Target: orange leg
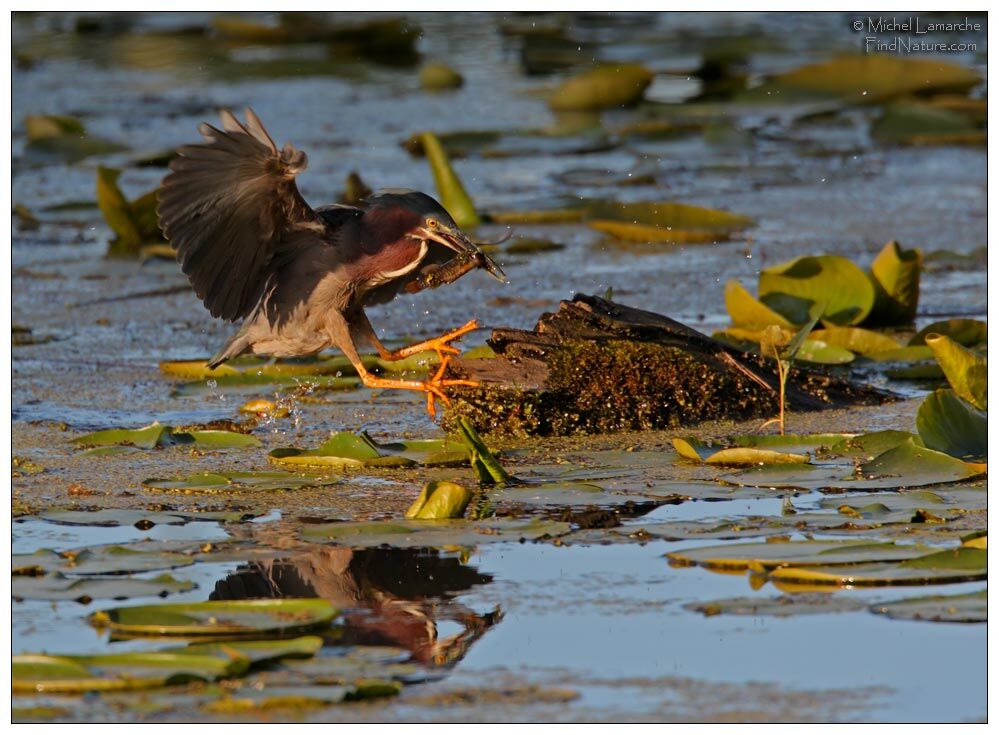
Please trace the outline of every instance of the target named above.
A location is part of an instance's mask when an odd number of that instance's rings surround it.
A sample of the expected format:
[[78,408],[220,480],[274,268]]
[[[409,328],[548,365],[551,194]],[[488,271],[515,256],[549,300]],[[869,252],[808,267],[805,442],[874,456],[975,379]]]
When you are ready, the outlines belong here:
[[422,391],[426,393],[428,414],[432,417],[436,416],[435,400],[439,399],[446,405],[450,406],[450,401],[442,389],[452,386],[463,386],[476,387],[480,384],[476,381],[464,380],[444,380],[443,376],[450,360],[450,355],[444,355],[435,376],[425,381],[388,379],[375,376],[366,369],[360,361],[354,364],[362,383],[366,386],[373,388],[400,389]]
[[460,351],[448,343],[458,340],[466,334],[479,328],[477,320],[473,319],[457,329],[452,330],[438,337],[395,350],[390,352],[378,343],[375,348],[380,347],[379,354],[383,359],[394,360],[400,360],[418,353],[430,350],[437,352],[439,359],[443,362],[446,355],[458,355]]

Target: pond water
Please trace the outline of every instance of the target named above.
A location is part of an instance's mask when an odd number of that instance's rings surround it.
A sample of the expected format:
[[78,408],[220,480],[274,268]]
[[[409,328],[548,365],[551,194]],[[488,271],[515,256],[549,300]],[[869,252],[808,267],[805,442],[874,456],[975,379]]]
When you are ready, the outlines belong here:
[[[627,247],[581,224],[515,225],[517,237],[549,238],[563,249],[526,254],[496,253],[511,282],[501,286],[481,273],[370,311],[374,326],[392,345],[433,336],[475,317],[486,327],[532,328],[539,315],[576,293],[599,294],[669,316],[707,333],[729,326],[722,286],[735,277],[752,290],[760,269],[800,255],[836,252],[865,267],[888,240],[945,254],[926,261],[915,328],[943,318],[986,318],[986,150],[978,145],[888,145],[871,136],[872,107],[801,116],[782,108],[707,101],[695,103],[712,122],[680,136],[630,136],[613,132],[704,90],[703,57],[733,58],[748,82],[860,48],[848,14],[596,15],[413,14],[402,20],[421,58],[447,61],[466,78],[461,90],[432,94],[420,89],[418,64],[388,63],[372,43],[235,41],[202,32],[216,21],[210,13],[116,15],[16,14],[13,21],[13,199],[41,219],[35,228],[16,221],[12,242],[12,318],[35,342],[13,347],[13,453],[41,470],[14,472],[13,554],[117,544],[194,554],[198,562],[169,572],[197,586],[168,596],[91,601],[18,599],[12,613],[13,651],[76,654],[157,648],[146,639],[113,640],[84,621],[93,611],[124,604],[319,595],[346,612],[335,633],[324,633],[326,653],[375,645],[399,648],[418,667],[398,697],[361,704],[268,712],[272,719],[432,721],[440,720],[981,721],[986,717],[986,625],[897,620],[867,610],[890,600],[985,590],[984,580],[931,586],[842,589],[831,597],[856,601],[853,610],[796,615],[706,615],[684,606],[735,597],[770,598],[781,592],[749,575],[670,565],[665,553],[763,538],[628,539],[610,529],[578,529],[561,541],[483,543],[462,549],[350,549],[302,540],[302,530],[330,521],[399,519],[434,470],[360,471],[329,487],[283,492],[172,494],[148,489],[142,481],[206,471],[268,470],[267,450],[318,445],[333,430],[367,431],[377,437],[440,437],[417,396],[361,390],[296,392],[288,415],[255,426],[264,448],[220,451],[176,447],[99,457],[83,455],[70,441],[87,431],[160,422],[177,426],[241,419],[237,408],[251,397],[275,397],[275,387],[177,386],[156,364],[211,355],[236,327],[211,319],[170,260],[105,259],[111,233],[93,202],[97,164],[123,168],[119,185],[132,199],[158,185],[165,168],[134,165],[137,158],[195,141],[198,121],[215,121],[217,107],[253,107],[275,138],[308,152],[309,168],[297,181],[313,206],[335,201],[351,170],[372,186],[435,190],[430,167],[399,145],[414,132],[495,131],[497,142],[453,162],[479,209],[492,212],[553,207],[587,198],[676,201],[738,212],[757,220],[749,236],[701,246]],[[713,483],[717,474],[677,464],[670,442],[676,431],[499,444],[515,469],[636,447],[643,459],[614,491],[643,494],[645,481]],[[574,132],[548,109],[542,92],[594,60],[641,61],[657,74],[643,107],[605,112],[600,129]],[[729,522],[817,511],[824,493],[787,490],[662,504],[662,495],[639,508],[611,502],[625,531],[666,522]],[[150,721],[222,718],[187,691],[143,702],[111,697],[17,696],[14,707],[54,706],[57,711],[21,719]],[[910,430],[927,383],[895,381],[876,368],[862,377],[913,398],[881,407],[790,416],[794,433]],[[89,135],[125,144],[129,150],[70,162],[29,145],[24,118],[30,115],[69,115],[83,120]],[[59,524],[39,518],[50,510],[103,508],[186,514],[235,511],[248,519],[105,526]],[[985,503],[950,502],[962,511],[950,534],[867,532],[860,538],[951,545],[960,533],[985,527]],[[760,422],[727,422],[688,431],[716,437],[756,431]],[[974,51],[945,56],[986,76],[985,32]],[[497,240],[508,228],[486,224],[475,235]],[[351,13],[331,20],[355,25],[380,19]],[[213,544],[229,557],[197,556],[203,544]],[[485,330],[465,338],[464,347],[484,344]],[[819,529],[815,538],[853,536]],[[965,484],[984,496],[984,479]],[[163,569],[130,575],[153,580]]]

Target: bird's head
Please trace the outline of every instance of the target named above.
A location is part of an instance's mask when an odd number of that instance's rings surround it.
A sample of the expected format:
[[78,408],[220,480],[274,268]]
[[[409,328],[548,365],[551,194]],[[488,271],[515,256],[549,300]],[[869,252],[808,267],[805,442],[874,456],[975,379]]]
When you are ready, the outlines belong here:
[[380,217],[389,218],[406,224],[405,237],[421,242],[435,243],[460,256],[475,258],[488,273],[501,282],[506,282],[506,277],[502,270],[464,233],[444,207],[432,197],[421,192],[397,190],[387,190],[378,193],[369,200],[372,212],[377,212]]

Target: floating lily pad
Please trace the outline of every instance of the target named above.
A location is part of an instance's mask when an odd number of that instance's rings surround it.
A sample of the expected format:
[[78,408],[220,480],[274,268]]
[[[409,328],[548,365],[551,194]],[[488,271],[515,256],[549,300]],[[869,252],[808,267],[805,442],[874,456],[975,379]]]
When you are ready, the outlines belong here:
[[596,110],[633,105],[641,99],[646,89],[652,83],[653,75],[647,68],[638,64],[615,64],[595,68],[572,77],[565,81],[549,96],[548,103],[552,109],[561,111],[578,110]]
[[893,543],[874,543],[867,541],[790,541],[792,542],[739,544],[688,549],[665,554],[670,561],[682,565],[697,565],[717,569],[761,571],[789,566],[814,566],[851,565],[869,562],[897,561],[924,556],[932,550],[928,547],[912,545],[897,545]]
[[865,356],[867,358],[876,362],[883,362],[915,363],[933,360],[934,356],[932,351],[927,345],[908,345],[899,348],[871,353]]
[[278,471],[271,472],[229,472],[224,474],[209,472],[198,473],[185,478],[165,479],[148,479],[143,481],[143,486],[152,489],[186,492],[229,492],[252,491],[297,490],[306,487],[322,487],[340,482],[338,477],[302,474]]
[[668,238],[670,228],[678,232],[701,233],[714,232],[717,240],[726,234],[752,226],[755,222],[749,217],[725,211],[674,202],[631,202],[627,203],[599,200],[590,200],[587,204],[587,213],[590,220],[615,222],[659,228],[668,231],[662,236]]
[[841,55],[829,60],[807,65],[779,75],[741,95],[745,100],[792,103],[804,100],[833,98],[872,104],[898,97],[935,92],[966,91],[981,81],[977,73],[964,66],[935,59],[924,59],[886,54]]
[[945,335],[927,334],[924,339],[927,345],[931,348],[947,379],[956,394],[980,410],[987,410],[987,365],[986,360]]
[[704,463],[727,466],[745,466],[783,464],[809,464],[809,456],[799,454],[747,447],[738,448],[724,449],[714,453],[704,459]]
[[55,523],[67,525],[100,526],[114,527],[119,526],[134,526],[146,528],[156,525],[180,525],[186,523],[188,519],[181,515],[124,509],[103,509],[96,511],[49,511],[38,514],[40,519]]
[[461,417],[458,422],[459,435],[468,453],[470,464],[481,482],[503,484],[511,482],[515,479],[504,469],[475,430],[471,423],[465,418]]
[[481,220],[469,195],[452,167],[447,155],[435,134],[431,132],[424,132],[421,136],[422,146],[431,168],[440,198],[441,203],[459,226],[464,229],[471,229],[480,224]]
[[82,122],[76,118],[59,115],[29,115],[24,120],[28,143],[26,149],[31,156],[59,159],[72,163],[92,156],[118,152],[125,150],[125,146],[88,134]]
[[464,515],[467,506],[475,494],[472,491],[456,483],[447,481],[433,481],[426,484],[418,497],[405,513],[405,518],[410,519],[426,520],[460,518]]
[[92,656],[52,656],[41,654],[25,654],[12,656],[12,691],[24,693],[81,693],[95,691],[113,691],[143,689],[198,680],[212,680],[244,672],[248,662],[243,658],[226,660],[217,656],[155,652],[137,652]]
[[685,230],[669,228],[662,228],[648,225],[608,220],[592,220],[587,223],[593,229],[610,235],[620,240],[641,243],[684,244],[694,244],[715,243],[721,240],[728,240],[728,236],[717,231],[705,230]]
[[788,329],[793,326],[785,317],[767,306],[753,296],[736,280],[732,279],[725,284],[725,300],[726,308],[734,325],[754,329],[760,329],[773,324]]
[[873,138],[887,143],[919,145],[987,144],[987,133],[969,120],[966,116],[954,111],[923,103],[907,101],[887,105],[880,116],[871,125],[871,134]]
[[356,548],[371,547],[385,545],[402,548],[472,546],[483,543],[512,542],[562,536],[570,532],[571,527],[569,523],[541,520],[490,519],[479,521],[462,521],[458,520],[409,522],[352,522],[327,524],[305,527],[302,532],[303,538],[313,541],[331,541]]
[[173,653],[221,656],[246,659],[253,665],[288,658],[311,658],[323,646],[323,638],[316,636],[304,636],[286,640],[235,640],[220,642],[209,642],[193,643],[186,646],[166,650]]
[[899,349],[903,346],[890,337],[881,333],[855,327],[832,327],[832,328],[816,330],[809,335],[809,339],[819,341],[831,347],[841,348],[857,354],[866,356],[871,354]]
[[12,573],[33,575],[57,572],[72,575],[121,574],[170,569],[193,564],[192,558],[184,554],[167,552],[134,550],[124,546],[112,545],[92,547],[74,551],[56,552],[49,549],[42,549],[31,554],[16,554],[12,556]]
[[913,346],[926,345],[925,339],[927,335],[935,334],[945,336],[966,347],[971,347],[987,341],[987,322],[971,319],[959,318],[934,322],[921,329],[908,343]]
[[[928,447],[919,447],[910,439],[880,455],[873,460],[862,465],[861,470],[865,476],[888,476],[893,475],[902,479],[901,486],[912,486],[905,481],[911,478],[919,484],[932,484],[930,480],[940,483],[966,479],[980,475],[984,472],[984,466],[962,461]],[[924,444],[927,438],[923,437]]]
[[855,357],[854,353],[847,349],[829,344],[821,340],[809,338],[803,341],[796,355],[796,360],[813,364],[828,365],[840,365],[852,362]]
[[420,464],[427,466],[458,464],[468,461],[468,452],[463,444],[447,440],[409,440],[379,444],[366,433],[338,432],[315,450],[303,450],[295,448],[281,448],[273,450],[268,456],[271,461],[277,464],[294,467],[402,467]]
[[108,254],[113,255],[135,255],[143,245],[163,242],[164,238],[160,230],[156,211],[157,197],[157,190],[148,192],[134,200],[129,201],[118,186],[118,182],[121,172],[116,169],[98,167],[97,173],[96,194],[97,203],[107,223],[115,234],[115,238],[109,243]]
[[429,62],[420,69],[419,76],[420,85],[423,89],[434,91],[460,88],[464,82],[462,75],[446,64],[439,62]]
[[827,614],[854,611],[864,609],[864,603],[858,600],[828,593],[815,593],[773,597],[748,597],[732,598],[686,604],[683,608],[711,616],[722,614],[731,615],[788,617],[793,615],[810,614]]
[[114,632],[132,635],[195,636],[282,634],[324,626],[340,613],[325,599],[306,599],[282,598],[270,599],[198,602],[115,608],[96,612],[88,620],[98,628],[108,627]]
[[728,442],[735,446],[748,447],[778,448],[785,452],[796,453],[815,452],[823,448],[835,445],[854,436],[847,434],[826,433],[824,434],[759,434],[737,435],[729,438]]
[[941,622],[972,623],[987,622],[987,589],[979,592],[959,595],[938,595],[910,598],[872,605],[870,611],[895,619]]
[[875,290],[870,278],[848,259],[839,256],[822,255],[818,256],[805,256],[761,270],[759,280],[759,298],[767,306],[783,315],[794,324],[802,324],[819,315],[824,322],[840,326],[859,324],[867,316],[874,304]]
[[488,499],[493,503],[507,503],[518,506],[541,507],[607,507],[622,506],[628,503],[644,503],[655,502],[647,496],[635,493],[609,492],[602,487],[591,483],[570,480],[538,483],[530,482],[502,486],[488,490]]
[[42,577],[13,576],[11,580],[11,596],[16,599],[71,600],[87,602],[93,599],[122,599],[135,597],[160,596],[191,590],[195,585],[190,581],[178,580],[166,573],[151,579],[124,577],[107,578],[103,577],[74,578],[55,572]]
[[[988,455],[988,434],[987,415],[959,397],[952,389],[938,390],[926,397],[918,410],[916,424],[922,443],[931,450],[944,453],[940,456],[950,455],[949,459],[956,457],[964,459],[981,460]],[[968,464],[954,458],[962,465]]]
[[938,584],[983,580],[987,574],[987,551],[968,547],[960,547],[909,558],[894,564],[876,563],[866,563],[849,566],[789,566],[769,571],[770,580],[783,585],[796,584],[848,586],[868,586]]
[[76,445],[82,447],[132,446],[142,449],[152,449],[156,447],[180,444],[192,444],[207,448],[219,448],[261,446],[260,440],[251,435],[228,431],[210,430],[198,430],[187,432],[174,431],[173,427],[156,422],[150,426],[135,430],[123,429],[110,429],[96,432],[79,437],[73,440]]

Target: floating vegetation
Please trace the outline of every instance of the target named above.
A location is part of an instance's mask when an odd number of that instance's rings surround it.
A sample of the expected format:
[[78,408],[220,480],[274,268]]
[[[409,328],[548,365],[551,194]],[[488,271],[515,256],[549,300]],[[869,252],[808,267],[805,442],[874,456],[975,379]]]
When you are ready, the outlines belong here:
[[165,240],[160,229],[156,210],[158,190],[153,190],[131,201],[125,197],[118,185],[121,170],[102,167],[98,167],[97,173],[96,194],[98,207],[115,236],[109,243],[108,254],[115,256],[132,256],[137,254],[144,246],[163,244]]
[[480,224],[481,220],[471,199],[453,168],[444,149],[433,132],[425,132],[420,135],[422,148],[427,158],[433,174],[441,203],[461,229],[473,229]]
[[117,545],[88,547],[84,549],[59,552],[48,549],[41,549],[31,554],[13,554],[12,559],[12,575],[39,576],[52,573],[60,573],[73,576],[82,575],[122,574],[172,569],[187,566],[193,563],[193,559],[186,554],[163,551],[145,551]]
[[422,88],[429,91],[436,91],[456,89],[461,87],[464,82],[463,76],[450,66],[441,62],[429,62],[420,68],[419,79]]
[[253,447],[261,446],[260,440],[248,434],[212,429],[184,431],[177,431],[171,426],[157,422],[139,429],[108,429],[81,436],[71,440],[79,447],[104,448],[118,446],[126,446],[141,449],[151,449],[176,445],[193,445],[207,449]]
[[987,622],[987,590],[961,595],[935,595],[898,600],[871,605],[871,611],[893,619],[941,622],[974,623]]
[[25,118],[24,123],[28,143],[27,150],[30,155],[41,160],[52,159],[62,160],[72,163],[92,156],[113,153],[125,150],[125,146],[90,135],[81,121],[75,117],[60,115],[30,115]]
[[117,577],[70,577],[57,571],[40,577],[16,575],[11,578],[11,597],[18,600],[30,599],[39,600],[71,600],[86,604],[96,599],[122,599],[135,597],[164,596],[193,589],[195,585],[191,581],[177,579],[169,574],[162,574],[152,578]]
[[642,99],[645,91],[652,82],[653,74],[641,64],[607,64],[569,78],[550,94],[547,104],[556,111],[599,110],[633,105]]
[[150,478],[143,481],[143,486],[150,489],[190,493],[204,493],[257,492],[285,490],[297,490],[308,487],[321,487],[336,484],[340,480],[332,476],[276,471],[266,472],[201,472],[183,478],[165,479]]
[[428,520],[459,518],[463,517],[466,509],[474,495],[472,491],[456,483],[447,481],[432,481],[425,485],[417,498],[405,513],[405,519]]
[[278,448],[269,453],[268,458],[275,464],[292,467],[405,467],[420,464],[427,466],[460,464],[468,461],[468,451],[464,445],[444,439],[436,440],[405,440],[396,442],[378,443],[365,432],[338,432],[316,449]]
[[413,521],[406,523],[390,521],[378,522],[346,522],[307,526],[302,531],[302,537],[307,540],[333,542],[354,548],[375,547],[385,545],[402,548],[474,546],[485,543],[532,541],[563,536],[571,532],[571,525],[565,522],[549,521],[538,518],[528,520],[495,518],[480,521],[457,520]]

